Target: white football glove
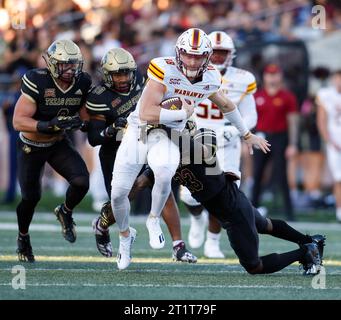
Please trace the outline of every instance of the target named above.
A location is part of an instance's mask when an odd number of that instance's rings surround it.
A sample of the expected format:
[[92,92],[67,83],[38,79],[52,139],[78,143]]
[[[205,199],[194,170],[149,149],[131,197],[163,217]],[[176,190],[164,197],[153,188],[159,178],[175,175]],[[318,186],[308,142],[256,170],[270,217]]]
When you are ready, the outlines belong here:
[[185,130],[187,130],[188,134],[192,136],[193,136],[196,130],[197,130],[196,123],[196,122],[193,116],[189,117],[191,118],[188,118],[186,123]]

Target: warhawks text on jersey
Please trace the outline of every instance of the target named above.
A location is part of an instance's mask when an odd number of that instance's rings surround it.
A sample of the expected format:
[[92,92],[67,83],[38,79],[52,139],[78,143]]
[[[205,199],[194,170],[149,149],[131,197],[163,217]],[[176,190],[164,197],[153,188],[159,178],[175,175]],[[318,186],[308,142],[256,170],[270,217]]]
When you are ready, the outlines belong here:
[[[181,71],[177,68],[174,57],[159,57],[161,58],[156,58],[151,61],[147,72],[149,78],[163,84],[166,88],[164,98],[165,99],[175,96],[179,96],[191,100],[197,106],[205,99],[217,91],[221,85],[221,76],[220,74],[213,65],[209,65],[206,71],[203,73],[201,81],[192,84]],[[137,125],[143,124],[139,117],[139,113],[140,103],[138,103],[135,111],[128,117],[128,123]],[[167,124],[168,127],[178,130],[182,130],[185,126],[186,120],[182,120],[184,121]]]

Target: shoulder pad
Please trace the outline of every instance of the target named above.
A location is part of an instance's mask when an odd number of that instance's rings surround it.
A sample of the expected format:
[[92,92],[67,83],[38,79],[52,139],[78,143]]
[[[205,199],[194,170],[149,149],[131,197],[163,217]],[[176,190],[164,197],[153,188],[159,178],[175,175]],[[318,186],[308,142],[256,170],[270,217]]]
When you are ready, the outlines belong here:
[[165,75],[165,71],[164,64],[166,63],[164,59],[162,58],[156,58],[152,60],[151,61],[149,65],[147,73],[149,78],[150,78],[159,82],[163,83],[164,81]]
[[[44,71],[47,72],[43,69],[34,69],[27,71],[22,78],[21,92],[28,98],[32,101],[35,102],[38,100],[40,92],[39,92],[46,80],[42,80],[40,79],[41,75],[44,75]],[[45,75],[47,74],[46,72]]]

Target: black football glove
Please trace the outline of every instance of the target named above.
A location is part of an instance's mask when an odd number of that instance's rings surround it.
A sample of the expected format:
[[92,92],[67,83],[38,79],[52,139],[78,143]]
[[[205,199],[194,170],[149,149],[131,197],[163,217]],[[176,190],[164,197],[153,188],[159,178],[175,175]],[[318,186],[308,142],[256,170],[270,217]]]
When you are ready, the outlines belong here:
[[104,136],[109,137],[113,137],[116,135],[117,131],[125,128],[127,124],[127,119],[122,117],[118,117],[113,124],[107,127],[104,131]]
[[67,130],[78,129],[82,125],[82,121],[79,116],[58,116],[49,121],[38,121],[37,126],[37,131],[41,133],[51,134],[60,132],[63,130]]

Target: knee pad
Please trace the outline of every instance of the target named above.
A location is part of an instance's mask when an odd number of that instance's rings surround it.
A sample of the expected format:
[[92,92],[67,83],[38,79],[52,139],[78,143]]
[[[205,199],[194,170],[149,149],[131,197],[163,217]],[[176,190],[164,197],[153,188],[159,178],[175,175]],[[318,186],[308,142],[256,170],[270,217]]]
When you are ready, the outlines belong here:
[[113,186],[111,192],[111,199],[113,203],[121,201],[126,198],[128,198],[128,197],[130,190],[116,186]]
[[156,184],[169,185],[167,184],[171,185],[172,177],[174,176],[175,172],[166,167],[158,167],[158,168],[153,169],[155,182]]

